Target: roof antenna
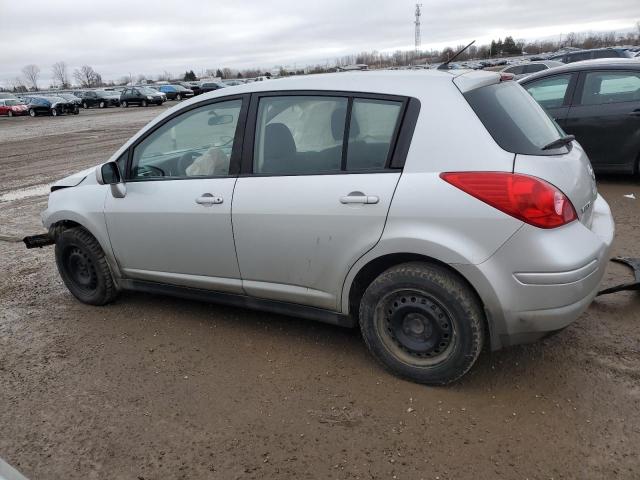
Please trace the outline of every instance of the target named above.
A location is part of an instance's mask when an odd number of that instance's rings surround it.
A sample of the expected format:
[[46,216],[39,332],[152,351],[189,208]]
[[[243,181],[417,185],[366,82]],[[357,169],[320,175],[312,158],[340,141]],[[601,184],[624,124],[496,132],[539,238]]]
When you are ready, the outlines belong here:
[[438,70],[448,70],[450,69],[449,64],[451,62],[466,50],[472,45],[476,42],[474,40],[471,42],[459,51],[449,59],[448,60],[437,67]]

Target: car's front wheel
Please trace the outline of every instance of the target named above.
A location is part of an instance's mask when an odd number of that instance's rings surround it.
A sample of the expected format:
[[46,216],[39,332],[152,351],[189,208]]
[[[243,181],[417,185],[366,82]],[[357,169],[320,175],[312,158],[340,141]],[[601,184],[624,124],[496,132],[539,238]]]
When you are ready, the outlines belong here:
[[51,110],[51,115],[54,116],[58,116],[58,113],[57,109],[53,108]]
[[181,101],[182,99],[182,98],[181,94],[177,94],[176,98],[174,98],[178,101]]
[[102,100],[99,104],[100,109],[101,108],[105,108],[106,107],[106,103],[103,101]]
[[120,107],[127,108],[128,106],[128,102],[126,101],[122,101],[120,105],[122,106]]
[[35,109],[31,108],[29,110],[29,114],[31,117],[35,117],[36,116],[36,112]]
[[15,116],[14,115],[12,110],[9,110],[8,112],[8,116],[11,117]]
[[103,251],[96,239],[85,229],[81,227],[77,227],[65,230],[56,238],[55,253],[58,270],[65,284],[71,293],[81,302],[93,305],[103,305],[112,301],[117,295],[117,290],[112,277],[111,272]]
[[475,293],[458,275],[439,265],[419,262],[397,265],[382,273],[367,288],[360,302],[360,325],[363,337],[373,356],[392,372],[402,377],[421,383],[436,385],[448,384],[462,377],[474,364],[482,348],[484,339],[484,316],[483,309]]
[[142,100],[141,102],[141,106],[143,107],[147,107],[147,102],[146,100]]
[[89,107],[88,103],[87,102],[83,102],[82,105],[84,109],[88,109]]

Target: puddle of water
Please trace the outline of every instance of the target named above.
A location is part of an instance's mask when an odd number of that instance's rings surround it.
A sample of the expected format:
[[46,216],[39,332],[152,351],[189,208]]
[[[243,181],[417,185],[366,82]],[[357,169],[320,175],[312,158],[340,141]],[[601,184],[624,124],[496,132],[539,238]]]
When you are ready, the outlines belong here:
[[0,194],[0,202],[13,201],[36,196],[41,196],[48,195],[50,191],[50,184],[44,184],[31,187],[20,189],[13,190],[2,194]]

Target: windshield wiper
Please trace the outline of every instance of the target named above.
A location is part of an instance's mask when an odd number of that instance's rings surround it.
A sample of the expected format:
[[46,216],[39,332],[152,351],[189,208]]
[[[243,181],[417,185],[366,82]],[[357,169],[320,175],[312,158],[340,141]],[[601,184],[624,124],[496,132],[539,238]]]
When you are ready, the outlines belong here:
[[542,147],[542,150],[548,150],[562,147],[569,144],[576,139],[574,135],[566,135],[562,137],[561,137]]

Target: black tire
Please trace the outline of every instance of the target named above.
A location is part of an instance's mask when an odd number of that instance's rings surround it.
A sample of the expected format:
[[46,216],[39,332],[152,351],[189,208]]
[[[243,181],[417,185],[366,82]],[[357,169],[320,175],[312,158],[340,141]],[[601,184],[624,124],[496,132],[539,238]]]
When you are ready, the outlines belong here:
[[182,98],[181,94],[177,94],[176,98],[175,99],[175,100],[180,101],[182,100]]
[[88,103],[87,102],[83,102],[82,105],[82,106],[84,109],[88,109],[89,107]]
[[141,107],[147,107],[147,102],[146,100],[142,100],[141,103]]
[[52,109],[51,110],[51,115],[54,116],[58,116],[58,111],[54,108]]
[[104,305],[114,300],[117,295],[117,291],[107,262],[104,253],[96,239],[85,229],[81,227],[77,227],[65,230],[56,238],[55,253],[58,270],[65,284],[71,293],[81,302],[92,305]]
[[35,110],[36,109],[31,108],[30,110],[29,108],[29,115],[32,117],[36,117],[37,113]]
[[122,101],[120,105],[122,106],[120,107],[126,108],[128,107],[128,103],[125,99],[125,101]]
[[484,316],[483,309],[475,293],[458,275],[439,265],[419,262],[411,262],[392,267],[377,277],[366,290],[361,300],[359,317],[363,338],[372,355],[394,374],[419,383],[435,385],[444,385],[458,380],[473,366],[482,348],[484,340]]
[[8,117],[12,117],[14,116],[13,111],[9,110],[8,113]]
[[106,108],[107,105],[106,104],[104,101],[101,101],[99,104],[99,108]]

